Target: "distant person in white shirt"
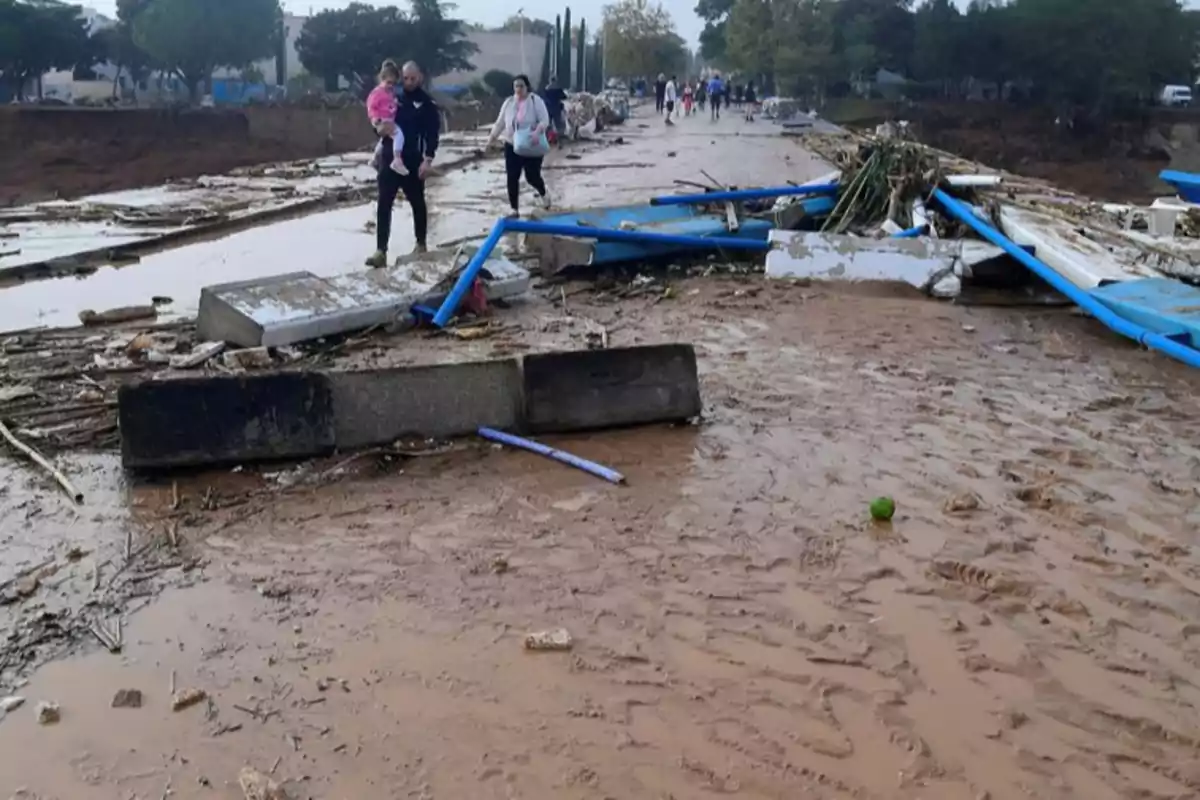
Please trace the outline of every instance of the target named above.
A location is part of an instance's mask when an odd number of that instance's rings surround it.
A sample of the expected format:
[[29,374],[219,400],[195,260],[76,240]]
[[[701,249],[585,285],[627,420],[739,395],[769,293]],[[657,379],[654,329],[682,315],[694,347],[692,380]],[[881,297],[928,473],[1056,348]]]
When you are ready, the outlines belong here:
[[675,108],[677,97],[677,81],[674,74],[667,83],[665,89],[664,97],[665,101],[666,119],[666,125],[673,125],[672,116]]

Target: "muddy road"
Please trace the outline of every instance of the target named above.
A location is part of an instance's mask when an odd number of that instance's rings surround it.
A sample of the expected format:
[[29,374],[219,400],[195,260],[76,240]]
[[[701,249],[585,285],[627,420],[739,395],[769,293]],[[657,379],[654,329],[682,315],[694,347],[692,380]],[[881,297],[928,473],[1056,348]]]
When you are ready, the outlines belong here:
[[[0,789],[27,798],[243,798],[237,774],[248,765],[284,784],[290,798],[951,798],[1182,798],[1200,791],[1194,720],[1200,697],[1200,561],[1192,548],[1200,511],[1196,377],[1181,366],[1136,349],[1069,311],[949,306],[888,285],[766,284],[760,276],[729,274],[714,261],[713,275],[546,287],[528,303],[498,312],[493,335],[473,341],[397,336],[366,340],[349,356],[360,365],[480,357],[575,344],[602,326],[613,344],[690,341],[699,353],[705,416],[696,424],[560,437],[552,443],[625,472],[629,485],[617,488],[553,462],[471,441],[317,464],[279,465],[126,485],[107,454],[65,461],[97,500],[74,512],[32,472],[9,467],[1,502],[8,570],[54,558],[58,571],[4,610],[12,621],[66,606],[74,617],[123,615],[123,650],[114,655],[92,641],[0,692],[27,698],[0,723]],[[570,163],[627,157],[651,168],[548,172],[559,196],[642,193],[705,168],[732,183],[807,178],[824,171],[791,141],[737,121],[686,120],[673,131],[631,128],[628,143]],[[530,631],[568,629],[570,652],[528,652],[522,643]],[[887,493],[899,504],[892,524],[871,523],[866,502]],[[208,700],[174,712],[171,693],[195,688]],[[118,689],[140,689],[142,708],[111,708]],[[38,725],[37,703],[59,703],[61,722]],[[734,154],[740,173],[729,177],[709,166]],[[92,590],[92,561],[111,561]],[[108,582],[115,567],[145,580]]]

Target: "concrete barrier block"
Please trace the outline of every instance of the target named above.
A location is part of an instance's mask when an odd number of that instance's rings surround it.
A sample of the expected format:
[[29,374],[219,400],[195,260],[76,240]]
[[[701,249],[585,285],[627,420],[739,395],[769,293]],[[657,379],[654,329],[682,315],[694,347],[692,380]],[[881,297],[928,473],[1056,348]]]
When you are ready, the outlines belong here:
[[320,373],[278,373],[239,377],[204,377],[170,380],[145,381],[123,385],[118,392],[118,415],[121,434],[123,467],[135,469],[185,467],[286,458],[310,457],[334,450],[334,412],[328,380]]
[[384,444],[408,435],[437,438],[472,434],[482,425],[508,430],[521,430],[522,402],[522,381],[518,362],[505,360],[327,373],[336,412],[335,437],[338,448],[347,449]]
[[701,407],[695,351],[689,344],[665,345],[527,355],[523,361],[525,409],[525,422],[531,432],[562,432],[689,419],[699,414]]

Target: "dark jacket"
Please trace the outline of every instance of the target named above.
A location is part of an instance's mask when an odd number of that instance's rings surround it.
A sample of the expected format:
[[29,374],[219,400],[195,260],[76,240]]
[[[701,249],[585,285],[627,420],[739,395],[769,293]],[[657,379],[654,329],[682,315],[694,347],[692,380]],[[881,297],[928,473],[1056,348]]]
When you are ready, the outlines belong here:
[[[402,91],[398,97],[399,101],[395,120],[405,140],[400,159],[414,175],[425,157],[434,158],[439,143],[441,120],[440,110],[430,95],[420,88],[412,91]],[[388,165],[393,158],[391,138],[385,138],[382,165]]]
[[552,121],[557,121],[563,110],[566,98],[566,93],[564,89],[556,86],[557,87],[547,87],[542,90],[541,95]]

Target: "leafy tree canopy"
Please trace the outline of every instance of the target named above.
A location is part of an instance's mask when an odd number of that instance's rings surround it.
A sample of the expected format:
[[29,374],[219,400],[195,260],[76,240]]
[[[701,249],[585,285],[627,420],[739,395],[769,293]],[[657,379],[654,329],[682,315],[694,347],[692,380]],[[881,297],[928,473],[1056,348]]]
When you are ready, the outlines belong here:
[[178,74],[188,83],[194,97],[201,82],[209,79],[214,69],[220,66],[243,67],[256,60],[273,55],[281,11],[278,0],[152,0],[132,14],[133,42],[144,51],[156,65]]
[[780,91],[821,92],[825,86],[872,76],[881,67],[939,87],[948,96],[984,85],[994,97],[1008,96],[1015,88],[1057,105],[1102,113],[1122,105],[1149,100],[1163,83],[1193,84],[1200,38],[1200,14],[1186,10],[1180,0],[975,0],[963,11],[954,0],[831,0],[700,0],[696,12],[711,25],[702,36],[702,52],[723,67],[780,80]]
[[677,33],[671,16],[659,3],[652,4],[646,0],[620,0],[604,8],[602,30],[609,73],[630,77],[677,73],[682,73],[688,66],[689,56],[684,41]]
[[97,43],[91,40],[80,7],[48,2],[25,2],[17,0],[0,0],[0,76],[18,94],[27,81],[53,69],[69,69],[90,67],[103,58]]
[[297,41],[296,47],[301,62],[308,71],[336,84],[337,77],[368,86],[372,85],[382,62],[389,57],[400,62],[413,60],[420,64],[426,75],[433,78],[451,71],[471,68],[470,58],[478,48],[465,38],[466,28],[463,22],[445,15],[450,7],[435,0],[414,0],[411,12],[406,12],[395,6],[377,7],[352,2],[347,8],[318,13],[307,22]]

